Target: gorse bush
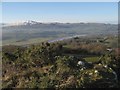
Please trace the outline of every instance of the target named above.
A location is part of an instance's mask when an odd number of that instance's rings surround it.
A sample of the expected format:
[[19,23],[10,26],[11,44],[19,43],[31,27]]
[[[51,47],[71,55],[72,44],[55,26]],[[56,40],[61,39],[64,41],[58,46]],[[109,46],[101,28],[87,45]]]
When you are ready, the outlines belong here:
[[[18,47],[14,50],[8,52],[3,50],[2,57],[3,64],[2,79],[3,83],[2,84],[3,88],[82,88],[101,87],[117,87],[118,82],[115,75],[114,70],[117,71],[119,63],[115,63],[118,61],[115,56],[110,54],[102,56],[102,57],[99,63],[90,63],[86,61],[81,57],[76,56],[72,55],[66,55],[64,51],[65,51],[62,44],[58,43],[42,43],[38,45],[30,45],[30,46],[26,48]],[[83,50],[78,48],[78,51]]]

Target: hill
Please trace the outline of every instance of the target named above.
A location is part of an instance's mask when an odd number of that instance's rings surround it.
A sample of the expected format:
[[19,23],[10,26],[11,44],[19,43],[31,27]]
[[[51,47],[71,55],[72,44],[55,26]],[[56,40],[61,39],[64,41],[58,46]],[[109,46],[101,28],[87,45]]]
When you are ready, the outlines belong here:
[[[41,38],[49,40],[49,39],[53,39],[57,38],[70,36],[77,35],[81,35],[85,34],[89,36],[96,35],[116,35],[118,33],[117,26],[116,24],[112,24],[96,23],[43,23],[32,21],[28,21],[30,22],[25,22],[21,24],[16,25],[12,25],[4,26],[2,28],[2,33],[3,37],[2,38],[4,42],[4,40],[8,41],[12,40],[15,42],[27,41],[31,39],[37,38]],[[16,40],[13,40],[14,38]]]
[[112,51],[107,51],[107,48],[110,47],[109,44],[112,43],[110,39],[114,39],[110,37],[105,40],[103,37],[98,39],[101,42],[96,42],[96,38],[82,38],[84,39],[79,38],[75,38],[71,40],[59,42],[50,43],[44,42],[37,45],[29,45],[28,47],[16,46],[11,45],[5,46],[2,47],[2,79],[3,83],[2,84],[3,88],[53,88],[57,89],[62,88],[118,88],[120,83],[119,79],[120,75],[120,56],[118,56],[117,52],[115,47],[111,46]]

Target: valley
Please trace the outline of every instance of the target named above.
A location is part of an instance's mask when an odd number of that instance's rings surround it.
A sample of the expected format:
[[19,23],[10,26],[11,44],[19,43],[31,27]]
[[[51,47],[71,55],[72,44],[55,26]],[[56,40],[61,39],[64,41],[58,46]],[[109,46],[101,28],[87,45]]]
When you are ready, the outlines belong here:
[[56,23],[58,22],[52,23],[44,23],[32,21],[23,22],[23,23],[19,25],[13,25],[9,26],[3,25],[2,30],[2,40],[3,45],[10,45],[8,44],[18,45],[31,44],[32,42],[34,43],[38,43],[37,40],[39,40],[39,42],[53,40],[58,39],[56,38],[70,37],[78,35],[96,36],[99,36],[104,35],[102,36],[109,35],[117,35],[118,33],[117,25],[116,24],[112,24],[96,23]]
[[[3,27],[3,34],[2,57],[2,84],[3,88],[39,88],[102,88],[119,88],[120,67],[120,56],[118,44],[118,40],[117,27],[113,25],[111,29],[111,25],[106,25],[102,24],[90,24],[90,26],[87,25],[89,24],[70,24],[70,27],[69,25],[57,23],[53,24],[47,24],[40,26],[38,26],[42,24],[34,23],[36,24],[29,24],[25,23],[26,25],[11,26]],[[76,27],[74,31],[71,26],[71,25]],[[97,30],[93,30],[98,27],[98,32]],[[101,25],[105,28],[100,28],[97,26],[103,27]],[[83,27],[83,32],[80,27],[82,27]],[[109,28],[109,33],[108,30],[108,26]]]

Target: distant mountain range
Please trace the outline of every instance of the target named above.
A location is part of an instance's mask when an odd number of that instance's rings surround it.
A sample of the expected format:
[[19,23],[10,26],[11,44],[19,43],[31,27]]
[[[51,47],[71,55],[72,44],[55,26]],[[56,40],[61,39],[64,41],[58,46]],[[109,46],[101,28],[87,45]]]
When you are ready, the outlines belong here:
[[33,21],[28,20],[30,21],[16,23],[8,24],[2,24],[2,26],[3,40],[5,40],[15,38],[19,40],[24,39],[36,38],[43,37],[49,37],[47,38],[51,37],[55,38],[64,36],[77,35],[85,34],[88,35],[106,35],[110,34],[114,35],[118,33],[118,26],[117,24],[113,24],[97,23],[60,23],[56,22],[50,23],[45,23]]
[[22,22],[9,23],[2,23],[2,27],[10,26],[14,26],[25,25],[30,25],[39,24],[41,22],[31,21],[33,20],[29,20],[24,22],[20,21]]
[[[27,21],[21,21],[13,23],[4,23],[0,24],[1,25],[3,26],[1,27],[12,26],[16,26],[25,25],[29,25],[42,24],[48,24],[48,23],[39,22],[37,21],[29,20]],[[49,25],[50,23],[53,24],[60,23],[62,22],[50,22]],[[111,24],[108,22],[106,23],[96,23],[99,24]],[[62,23],[64,24],[71,24],[69,23]],[[79,23],[83,23],[85,22],[81,22]],[[113,20],[113,22],[114,22],[114,21]]]

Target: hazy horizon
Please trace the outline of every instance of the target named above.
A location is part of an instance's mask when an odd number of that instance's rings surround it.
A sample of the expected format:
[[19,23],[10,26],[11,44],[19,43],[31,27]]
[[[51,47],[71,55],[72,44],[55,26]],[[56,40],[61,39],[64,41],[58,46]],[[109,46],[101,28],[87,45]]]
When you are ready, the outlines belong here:
[[118,24],[118,21],[112,21],[100,22],[88,22],[90,21],[86,22],[82,21],[78,22],[62,22],[56,21],[52,21],[48,22],[50,21],[46,22],[42,21],[28,20],[24,20],[26,21],[21,21],[9,22],[8,23],[6,22],[4,23],[3,21],[2,24],[12,24],[10,25],[14,24],[12,25],[17,24],[21,24],[28,21],[34,21],[40,23],[47,23],[45,24],[50,23],[99,23],[103,24],[101,23],[106,24]]

